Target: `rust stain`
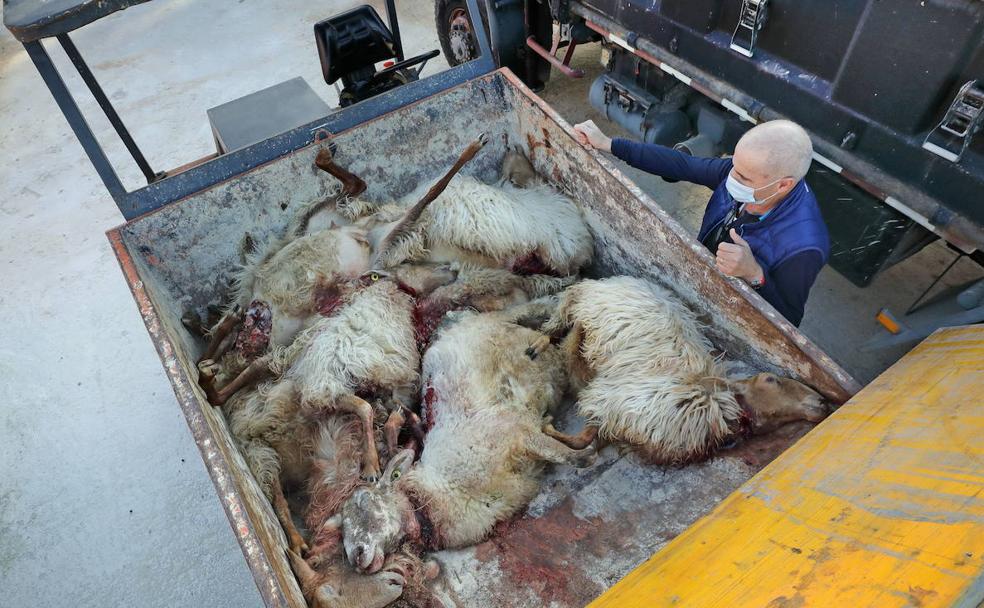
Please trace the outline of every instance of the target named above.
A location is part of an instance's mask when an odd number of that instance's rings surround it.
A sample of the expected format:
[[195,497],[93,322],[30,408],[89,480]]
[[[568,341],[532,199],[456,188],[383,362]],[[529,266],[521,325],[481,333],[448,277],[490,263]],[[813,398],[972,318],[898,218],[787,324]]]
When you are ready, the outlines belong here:
[[914,607],[919,608],[926,605],[926,600],[938,595],[935,590],[925,589],[919,586],[909,587],[908,591],[910,600]]

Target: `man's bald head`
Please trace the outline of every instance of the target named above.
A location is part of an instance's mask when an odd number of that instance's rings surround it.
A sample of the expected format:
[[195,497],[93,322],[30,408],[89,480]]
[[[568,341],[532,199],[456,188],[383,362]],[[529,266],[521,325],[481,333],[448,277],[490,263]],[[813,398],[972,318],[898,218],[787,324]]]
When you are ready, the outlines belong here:
[[798,181],[807,175],[812,159],[812,144],[806,131],[796,123],[786,120],[775,120],[757,125],[745,133],[736,145],[735,156],[741,155],[756,165],[759,172],[774,179],[785,177],[791,177]]

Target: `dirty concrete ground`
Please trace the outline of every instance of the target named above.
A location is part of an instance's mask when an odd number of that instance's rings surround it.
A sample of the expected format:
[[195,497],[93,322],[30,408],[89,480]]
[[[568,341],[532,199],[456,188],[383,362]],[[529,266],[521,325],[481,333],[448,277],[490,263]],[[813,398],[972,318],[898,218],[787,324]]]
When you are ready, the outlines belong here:
[[[97,605],[192,606],[257,606],[262,604],[103,233],[122,219],[20,45],[4,29],[0,33],[0,318],[4,322],[0,342],[0,581],[5,606]],[[337,96],[322,80],[310,28],[315,21],[358,3],[352,0],[266,3],[245,0],[237,3],[156,2],[134,7],[75,33],[74,39],[156,170],[174,167],[214,151],[204,110],[300,74],[331,105]],[[952,253],[937,243],[877,278],[871,288],[858,289],[830,269],[824,269],[812,295],[802,330],[862,382],[867,382],[904,353],[904,348],[872,354],[858,352],[858,345],[877,331],[871,316],[883,305],[902,311],[950,260]],[[610,134],[619,132],[586,103],[589,84],[600,72],[597,45],[580,48],[574,59],[588,74],[577,82],[556,75],[542,95],[572,123],[591,117]],[[695,232],[708,191],[700,187],[672,183],[628,169],[628,175]],[[140,175],[61,54],[53,48],[56,61],[128,187],[140,186]],[[437,47],[430,0],[400,1],[407,54]],[[981,275],[976,266],[964,260],[946,280],[953,285]],[[444,61],[436,59],[426,73],[440,69]]]

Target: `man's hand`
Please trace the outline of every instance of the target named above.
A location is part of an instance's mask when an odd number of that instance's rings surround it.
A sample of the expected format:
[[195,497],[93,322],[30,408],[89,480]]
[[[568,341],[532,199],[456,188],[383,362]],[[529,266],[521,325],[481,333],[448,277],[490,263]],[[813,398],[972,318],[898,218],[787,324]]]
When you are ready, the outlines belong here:
[[763,275],[762,269],[755,259],[747,242],[740,237],[735,229],[730,229],[730,235],[735,244],[721,243],[718,248],[716,258],[717,268],[724,274],[742,279],[750,283],[762,279]]
[[574,126],[574,130],[579,142],[583,145],[587,145],[599,150],[606,152],[611,152],[611,146],[612,140],[603,134],[593,121],[587,120]]

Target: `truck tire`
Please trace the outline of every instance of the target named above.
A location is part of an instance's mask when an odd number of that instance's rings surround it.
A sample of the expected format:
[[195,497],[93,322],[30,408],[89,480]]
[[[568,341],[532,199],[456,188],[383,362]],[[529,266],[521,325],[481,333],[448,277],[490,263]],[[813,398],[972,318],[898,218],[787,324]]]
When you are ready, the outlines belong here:
[[[480,52],[477,39],[474,35],[472,21],[468,13],[465,0],[435,0],[435,12],[436,28],[444,56],[450,66],[455,66],[478,57]],[[484,0],[479,0],[478,3],[484,24],[486,35],[490,35],[487,20],[486,8]]]

